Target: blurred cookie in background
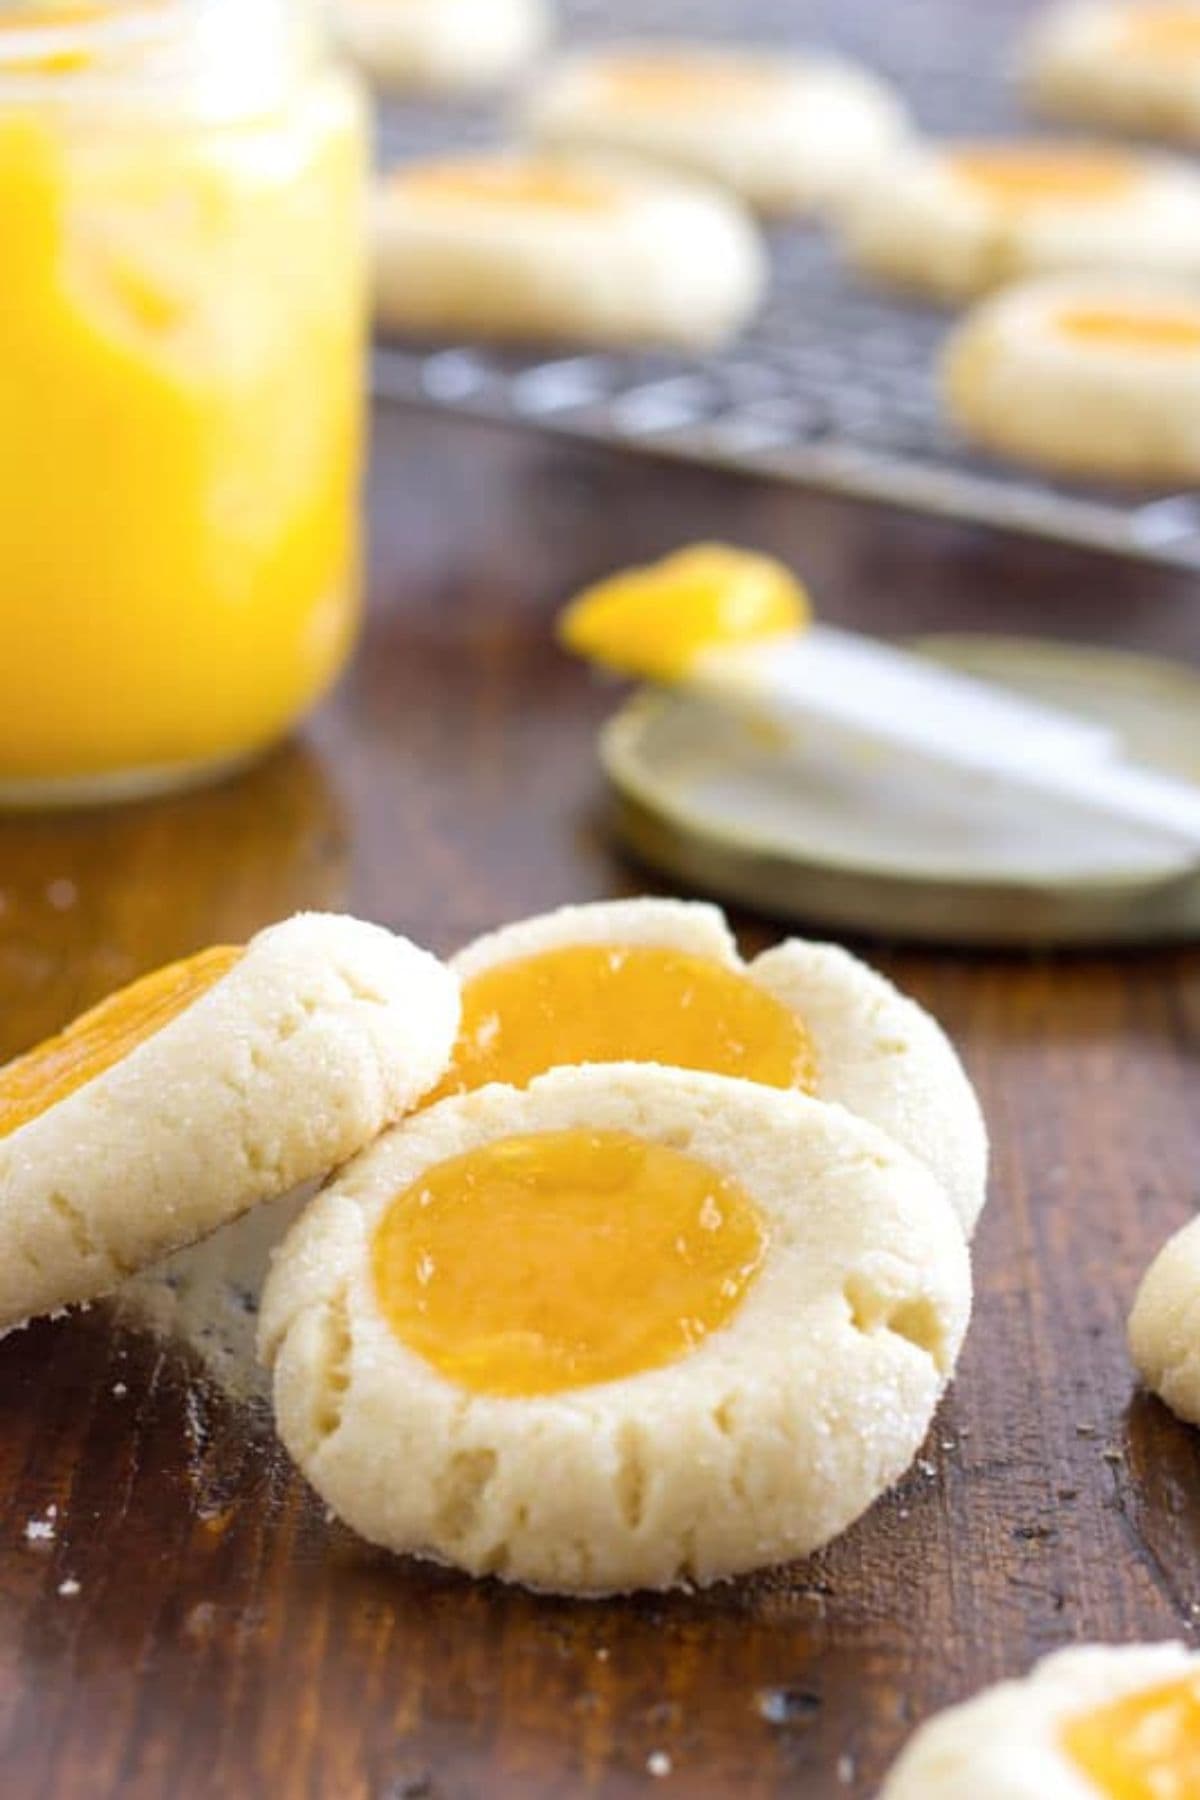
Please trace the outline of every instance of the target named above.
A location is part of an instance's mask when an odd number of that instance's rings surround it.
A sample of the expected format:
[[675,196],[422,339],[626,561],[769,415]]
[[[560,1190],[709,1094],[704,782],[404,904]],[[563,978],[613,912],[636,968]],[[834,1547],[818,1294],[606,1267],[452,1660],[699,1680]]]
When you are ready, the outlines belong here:
[[1200,3],[1178,4],[1131,3],[1127,0],[1072,0],[1048,12],[1031,33],[1025,54],[1024,83],[1030,102],[1045,115],[1065,120],[1147,134],[1194,144],[1200,143]]
[[886,157],[906,132],[906,115],[901,101],[883,81],[852,64],[829,56],[802,57],[701,45],[628,43],[565,57],[530,92],[524,110],[525,130],[537,143],[558,149],[598,151],[639,157],[717,181],[763,212],[787,212],[820,206],[845,190],[866,166]]
[[901,152],[863,178],[840,213],[843,245],[850,262],[867,275],[947,301],[962,300],[1032,273],[1088,269],[1119,269],[1169,276],[1200,276],[1200,172],[1180,158],[1099,144],[1030,140],[1026,141],[926,143]]
[[717,190],[655,172],[537,155],[493,153],[403,165],[378,182],[373,207],[376,311],[385,330],[428,337],[464,336],[533,341],[580,341],[600,345],[637,343],[707,347],[736,333],[758,306],[766,284],[766,260],[755,225],[735,200]]
[[1053,471],[1139,482],[1189,482],[1200,479],[1200,285],[1169,285],[1140,278],[1093,276],[1045,278],[1009,289],[973,312],[952,336],[943,360],[943,390],[950,417],[968,439],[986,448]]
[[542,48],[551,34],[551,16],[545,0],[332,0],[333,26],[344,48],[374,82],[389,89],[439,92],[476,89],[501,84],[520,71]]

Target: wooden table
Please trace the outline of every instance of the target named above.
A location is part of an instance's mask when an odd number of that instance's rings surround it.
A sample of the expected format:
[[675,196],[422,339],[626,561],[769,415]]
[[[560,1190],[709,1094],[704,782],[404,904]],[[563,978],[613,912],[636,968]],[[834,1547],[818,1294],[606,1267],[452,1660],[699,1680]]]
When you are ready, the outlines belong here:
[[[813,1562],[703,1595],[568,1605],[386,1559],[328,1521],[273,1439],[268,1408],[248,1380],[216,1381],[199,1337],[157,1333],[110,1304],[12,1337],[0,1350],[0,1787],[6,1800],[271,1795],[336,1800],[503,1800],[514,1795],[869,1796],[916,1719],[1065,1641],[1188,1635],[1200,1597],[1200,1440],[1135,1390],[1122,1341],[1128,1301],[1151,1252],[1193,1209],[1200,1180],[1200,957],[1188,951],[1061,959],[901,952],[879,943],[868,952],[940,1014],[977,1077],[995,1138],[994,1196],[978,1240],[978,1307],[959,1377],[914,1472],[855,1529]],[[357,667],[305,738],[230,785],[158,805],[0,824],[0,1054],[14,1052],[141,969],[305,907],[348,907],[444,949],[512,915],[650,885],[611,843],[592,740],[613,699],[552,649],[548,622],[567,592],[610,567],[713,533],[785,553],[810,577],[826,616],[877,629],[974,628],[1103,640],[1200,657],[1196,582],[805,497],[790,490],[391,411],[377,422],[373,610]],[[663,1781],[647,1772],[655,1751],[672,1762]]]

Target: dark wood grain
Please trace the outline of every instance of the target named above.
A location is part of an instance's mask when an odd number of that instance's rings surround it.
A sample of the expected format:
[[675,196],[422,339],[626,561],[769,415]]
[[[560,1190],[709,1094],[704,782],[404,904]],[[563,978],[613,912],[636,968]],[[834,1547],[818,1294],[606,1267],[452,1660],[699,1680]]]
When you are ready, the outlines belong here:
[[[217,1380],[201,1340],[150,1329],[112,1304],[11,1337],[0,1349],[0,1787],[7,1800],[269,1795],[327,1800],[472,1800],[671,1791],[692,1796],[869,1795],[915,1719],[1065,1641],[1187,1635],[1200,1599],[1200,1439],[1135,1391],[1122,1340],[1128,1301],[1152,1249],[1195,1208],[1200,1177],[1200,957],[1189,951],[1062,959],[901,952],[882,943],[868,951],[944,1018],[977,1077],[996,1140],[994,1195],[978,1241],[978,1309],[960,1375],[916,1470],[854,1530],[814,1562],[704,1595],[573,1606],[384,1559],[329,1521],[274,1443],[268,1409],[252,1383]],[[787,554],[810,577],[825,614],[878,630],[973,628],[1115,642],[1200,659],[1200,592],[1187,580],[815,499],[788,490],[389,411],[377,422],[374,607],[356,669],[305,737],[238,781],[189,797],[107,813],[0,823],[0,1055],[17,1050],[138,970],[305,906],[351,907],[442,948],[521,912],[647,886],[610,843],[592,736],[613,699],[551,648],[554,606],[587,577],[715,531]],[[54,1505],[53,1539],[29,1542],[25,1527]],[[655,1783],[645,1765],[655,1750],[671,1757],[671,1776]]]

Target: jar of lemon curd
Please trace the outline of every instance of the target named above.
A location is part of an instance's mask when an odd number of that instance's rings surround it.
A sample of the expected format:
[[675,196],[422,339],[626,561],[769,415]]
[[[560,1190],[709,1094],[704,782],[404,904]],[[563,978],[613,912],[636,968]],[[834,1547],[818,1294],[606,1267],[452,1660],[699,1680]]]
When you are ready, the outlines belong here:
[[364,115],[356,86],[327,60],[305,7],[283,0],[0,0],[0,803],[31,804],[117,796],[185,783],[244,759],[283,735],[337,675],[353,638],[357,609],[357,516],[364,318]]

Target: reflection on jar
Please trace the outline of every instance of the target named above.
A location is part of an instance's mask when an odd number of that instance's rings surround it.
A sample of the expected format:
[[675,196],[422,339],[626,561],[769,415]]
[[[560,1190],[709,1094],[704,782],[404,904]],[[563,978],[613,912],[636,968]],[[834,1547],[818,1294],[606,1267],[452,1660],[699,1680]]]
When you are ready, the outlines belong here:
[[341,799],[315,749],[291,742],[235,778],[197,791],[107,812],[54,813],[38,819],[0,820],[0,989],[6,997],[0,1024],[0,1063],[47,1036],[91,1004],[145,973],[214,943],[243,944],[266,925],[301,910],[340,911],[347,905],[350,863],[348,828]]
[[89,5],[23,2],[0,19],[0,228],[5,254],[0,296],[0,632],[0,802],[34,802],[142,791],[181,782],[252,755],[284,734],[336,677],[352,642],[358,609],[357,524],[364,321],[364,117],[355,86],[324,61],[300,10],[286,0],[106,0]]

